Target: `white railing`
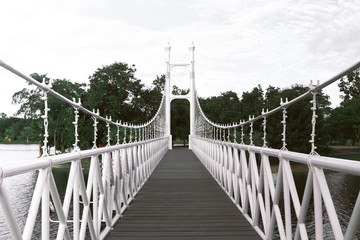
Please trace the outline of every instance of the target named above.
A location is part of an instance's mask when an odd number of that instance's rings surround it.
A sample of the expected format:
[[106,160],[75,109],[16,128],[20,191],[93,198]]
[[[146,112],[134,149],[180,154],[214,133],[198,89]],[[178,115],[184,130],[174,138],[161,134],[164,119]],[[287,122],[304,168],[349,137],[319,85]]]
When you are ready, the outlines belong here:
[[[0,204],[12,239],[31,239],[34,235],[34,227],[41,222],[41,239],[50,239],[50,234],[57,232],[56,239],[104,239],[138,192],[169,148],[169,136],[165,136],[164,124],[165,118],[164,96],[154,117],[146,123],[140,125],[136,125],[114,121],[109,117],[101,117],[98,110],[91,111],[81,106],[81,101],[70,100],[51,89],[51,84],[41,83],[23,74],[0,60],[0,65],[6,69],[43,90],[41,98],[44,102],[44,129],[43,152],[42,157],[16,165],[0,166]],[[72,153],[50,156],[48,152],[48,125],[52,123],[47,120],[50,109],[47,102],[49,93],[74,109],[74,141]],[[7,190],[3,183],[4,179],[13,176],[35,171],[39,172],[28,212],[20,213],[27,216],[25,225],[18,223],[11,202],[8,197]],[[81,138],[78,133],[79,111],[83,112],[93,119],[93,148],[86,150],[80,150],[78,143]],[[97,148],[97,141],[98,121],[105,121],[107,132],[107,147]],[[68,179],[54,179],[53,167],[71,163]],[[117,127],[116,144],[111,146],[111,125]],[[59,193],[56,181],[67,182],[66,189],[63,195]],[[123,128],[123,144],[120,144],[120,128]],[[85,161],[91,161],[88,170],[81,163]],[[50,213],[53,204],[56,220]],[[54,224],[58,226],[57,229],[52,228]],[[38,210],[41,202],[41,211]]]
[[[86,231],[89,231],[91,239],[104,239],[138,192],[168,149],[168,137],[143,141],[75,152],[60,155],[43,157],[22,165],[0,168],[0,183],[2,183],[4,178],[13,176],[33,171],[39,171],[25,226],[19,226],[7,195],[6,188],[0,184],[0,201],[11,235],[13,239],[32,239],[34,227],[41,202],[41,209],[42,239],[49,239],[50,229],[50,212],[50,194],[58,219],[57,239],[87,239]],[[68,179],[58,179],[58,181],[68,181],[63,202],[61,200],[52,171],[53,168],[66,163],[71,163]],[[87,183],[85,181],[81,160],[85,159],[90,159],[90,166],[87,172]],[[73,219],[68,219],[71,202],[73,206]],[[69,232],[69,225],[72,225],[72,233]],[[104,221],[106,226],[101,227]]]
[[[199,158],[263,239],[273,239],[275,230],[281,239],[309,239],[309,234],[306,219],[310,203],[314,210],[315,239],[322,240],[325,235],[323,231],[323,202],[330,223],[333,236],[337,240],[345,239],[350,240],[354,239],[360,225],[360,193],[356,192],[357,198],[352,209],[349,222],[341,225],[335,209],[332,197],[330,193],[328,183],[325,177],[324,170],[328,170],[360,176],[360,162],[320,156],[316,151],[315,138],[316,134],[317,100],[316,96],[320,90],[349,74],[360,72],[360,61],[321,84],[313,85],[312,80],[307,92],[289,101],[280,99],[280,106],[268,111],[263,110],[260,116],[249,116],[249,120],[236,123],[221,124],[215,123],[208,119],[202,110],[198,100],[196,104],[196,128],[195,135],[191,137],[194,152]],[[311,132],[309,137],[311,146],[310,154],[305,154],[289,151],[286,146],[287,109],[302,100],[308,99],[312,95],[310,109],[312,113],[311,122]],[[282,148],[278,150],[267,147],[267,119],[279,111],[283,111],[281,120],[282,128]],[[292,163],[303,164],[307,170],[307,178],[303,198],[299,198],[291,167]],[[255,146],[253,141],[254,123],[262,119],[263,140],[262,147]],[[249,128],[249,144],[244,144],[244,128],[247,124]],[[238,134],[240,138],[240,143],[236,143]],[[241,132],[237,134],[237,128],[241,128]],[[275,162],[268,159],[275,158]]]
[[[313,199],[315,222],[315,239],[323,239],[323,201],[335,239],[344,239],[351,240],[355,238],[360,222],[360,191],[352,210],[352,214],[347,226],[341,226],[337,215],[325,176],[324,170],[330,170],[360,176],[360,162],[298,153],[289,151],[247,145],[208,139],[197,137],[193,137],[194,152],[247,219],[263,239],[273,239],[275,227],[277,228],[280,239],[309,239],[305,220],[311,200]],[[293,163],[303,164],[308,167],[307,179],[303,197],[300,202],[291,167]],[[292,206],[295,212],[295,223],[292,217]],[[269,161],[269,157],[275,157],[277,161]],[[279,167],[275,172],[273,166]],[[260,166],[257,159],[261,159]],[[283,201],[280,201],[282,193]],[[277,177],[273,178],[274,172]],[[342,230],[345,229],[345,235]]]

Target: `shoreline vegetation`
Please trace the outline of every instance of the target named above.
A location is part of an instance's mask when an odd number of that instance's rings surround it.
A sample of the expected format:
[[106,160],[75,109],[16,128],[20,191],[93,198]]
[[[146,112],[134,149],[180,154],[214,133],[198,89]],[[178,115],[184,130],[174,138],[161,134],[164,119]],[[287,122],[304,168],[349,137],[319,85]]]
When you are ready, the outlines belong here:
[[[135,77],[136,66],[121,62],[116,62],[109,65],[100,67],[90,76],[88,84],[72,82],[67,79],[51,79],[52,84],[52,89],[68,99],[81,99],[81,105],[88,109],[100,109],[100,115],[132,125],[140,124],[149,121],[155,114],[162,99],[165,82],[165,75],[156,76],[151,85],[147,86],[139,79]],[[344,150],[338,153],[334,144],[342,146],[360,144],[360,78],[360,72],[358,68],[357,70],[340,79],[338,85],[340,89],[342,101],[338,107],[332,109],[329,96],[320,91],[316,94],[316,124],[315,141],[318,153],[323,156],[342,156],[346,158],[354,154],[350,154]],[[233,91],[222,92],[217,96],[212,96],[198,99],[204,113],[213,123],[224,124],[247,120],[251,116],[257,116],[266,110],[275,109],[285,98],[289,101],[309,91],[309,86],[295,84],[283,89],[269,85],[266,89],[260,85],[256,86],[250,91],[239,94]],[[0,144],[42,144],[44,137],[44,122],[42,118],[44,103],[41,99],[43,92],[39,88],[27,87],[13,94],[11,103],[19,105],[19,109],[13,117],[0,112]],[[286,122],[286,140],[287,148],[292,151],[306,154],[310,152],[309,138],[312,133],[312,121],[313,113],[310,98],[298,102],[287,109]],[[48,100],[49,115],[48,134],[48,148],[54,147],[56,151],[64,153],[73,146],[75,133],[73,124],[74,118],[73,108],[49,95]],[[171,103],[171,133],[177,144],[186,144],[190,131],[190,104],[184,100],[177,100]],[[281,134],[283,127],[282,123],[283,115],[279,112],[267,118],[267,146],[278,150],[282,147]],[[87,134],[93,131],[93,123],[90,117],[80,112],[79,117],[78,133],[81,137],[79,144],[80,149],[89,149],[93,144],[93,134]],[[263,142],[263,129],[261,121],[255,121],[251,129],[253,131],[252,140],[255,145],[262,146]],[[97,144],[102,145],[107,143],[106,125],[100,121],[98,128]],[[229,129],[227,133],[227,138],[240,142],[240,129]],[[36,81],[48,83],[50,79],[46,74],[34,73],[30,75]],[[172,95],[186,95],[190,89],[181,89],[175,85],[172,88]],[[119,138],[128,142],[130,138],[129,129],[120,129]],[[246,125],[243,130],[245,134],[243,140],[247,145],[250,141],[250,126]],[[110,135],[111,144],[116,143],[116,136],[113,130]],[[360,154],[354,158],[360,161]]]
[[0,144],[9,145],[15,145],[17,144],[21,145],[19,144],[24,145],[33,145],[37,144],[35,145],[42,144],[36,141],[28,141],[30,142],[22,141],[12,141],[10,142],[0,142]]

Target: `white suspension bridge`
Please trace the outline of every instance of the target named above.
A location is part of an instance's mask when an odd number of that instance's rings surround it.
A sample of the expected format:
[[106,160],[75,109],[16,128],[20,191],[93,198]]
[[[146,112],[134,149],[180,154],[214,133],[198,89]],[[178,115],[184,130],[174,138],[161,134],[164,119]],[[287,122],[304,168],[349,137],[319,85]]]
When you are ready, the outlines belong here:
[[[321,84],[310,84],[310,90],[290,101],[282,101],[278,107],[245,121],[228,124],[217,124],[209,120],[201,109],[195,88],[194,53],[195,48],[193,44],[190,49],[190,63],[176,64],[170,62],[170,45],[166,49],[168,56],[166,67],[166,82],[161,104],[152,120],[141,125],[132,125],[100,116],[98,111],[90,111],[82,106],[80,101],[70,100],[52,90],[50,84],[40,83],[1,61],[1,66],[41,89],[45,106],[43,110],[44,128],[43,157],[18,165],[0,166],[0,205],[12,239],[33,239],[35,224],[41,224],[41,239],[198,239],[324,239],[324,213],[328,216],[334,239],[357,239],[360,221],[360,193],[351,208],[352,213],[347,224],[340,223],[324,171],[329,170],[360,176],[360,162],[320,156],[316,151],[316,116],[317,107],[316,96],[319,91],[350,73],[360,70],[359,62]],[[49,93],[74,109],[74,127],[75,137],[72,152],[59,155],[48,155],[48,111],[47,97]],[[311,96],[312,121],[308,123],[313,127],[310,137],[311,152],[307,154],[290,151],[286,148],[286,129],[287,109],[298,102]],[[18,223],[7,189],[3,183],[6,178],[34,171],[39,172],[25,223]],[[190,124],[189,149],[172,149],[170,102],[175,99],[187,99],[190,103]],[[171,94],[171,70],[175,67],[188,67],[190,72],[190,92],[180,96]],[[267,119],[282,110],[282,149],[274,149],[267,146]],[[80,110],[93,119],[93,148],[85,150],[79,148],[78,121]],[[61,179],[67,182],[64,196],[60,196],[52,170],[55,166],[71,163],[68,179]],[[294,162],[308,167],[307,178],[303,195],[300,199],[291,166]],[[107,146],[97,148],[97,127],[99,122],[105,122],[107,129]],[[255,146],[253,140],[253,124],[257,121],[262,121],[263,131],[263,146]],[[309,206],[313,206],[312,217],[316,234],[310,234],[306,218],[309,212]],[[115,126],[117,139],[115,146],[110,144],[110,135]],[[58,221],[52,221],[49,214],[52,201]],[[249,125],[249,144],[244,143],[244,128]],[[89,170],[83,170],[82,160],[91,158]],[[125,134],[124,139],[120,139],[120,130]],[[277,162],[269,161],[270,157],[276,158]],[[277,170],[271,167],[278,164]]]

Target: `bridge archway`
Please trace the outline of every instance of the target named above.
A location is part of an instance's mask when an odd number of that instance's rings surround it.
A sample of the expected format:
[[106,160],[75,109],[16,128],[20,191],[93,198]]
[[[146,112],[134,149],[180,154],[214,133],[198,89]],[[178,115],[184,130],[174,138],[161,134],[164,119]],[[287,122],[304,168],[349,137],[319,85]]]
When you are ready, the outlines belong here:
[[[167,51],[168,58],[166,62],[166,72],[165,93],[166,125],[166,134],[169,138],[169,149],[172,149],[171,121],[171,101],[177,99],[187,99],[190,103],[190,124],[189,145],[189,149],[192,149],[191,138],[194,134],[195,120],[195,100],[196,102],[195,78],[194,65],[195,67],[194,55],[195,47],[193,43],[189,48],[190,54],[190,59],[189,63],[170,63],[170,56],[171,48],[170,43],[165,49],[166,53]],[[176,67],[187,67],[189,70],[189,76],[190,84],[189,93],[185,95],[176,95],[172,94],[171,87],[171,70]]]
[[171,133],[173,141],[173,144],[177,143],[180,144],[184,144],[184,147],[188,142],[188,136],[190,133],[190,104],[188,100],[184,99],[175,99],[171,101]]

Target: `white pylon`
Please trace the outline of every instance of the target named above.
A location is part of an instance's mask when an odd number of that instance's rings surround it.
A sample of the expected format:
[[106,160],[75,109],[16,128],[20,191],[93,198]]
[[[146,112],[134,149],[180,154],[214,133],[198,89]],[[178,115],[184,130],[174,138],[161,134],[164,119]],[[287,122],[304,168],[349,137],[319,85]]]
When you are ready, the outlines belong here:
[[[190,128],[189,145],[189,149],[192,149],[191,138],[190,136],[194,135],[195,129],[194,131],[195,123],[195,103],[196,97],[195,82],[195,66],[194,55],[195,47],[193,42],[189,48],[190,54],[190,63],[186,64],[170,64],[170,54],[171,48],[170,43],[164,50],[168,52],[167,56],[168,58],[166,62],[165,89],[165,97],[166,103],[165,101],[166,111],[166,134],[169,138],[169,149],[172,149],[171,120],[171,101],[175,99],[185,99],[189,101],[190,105]],[[171,91],[171,69],[174,67],[189,67],[190,75],[190,92],[186,95],[173,95]]]

